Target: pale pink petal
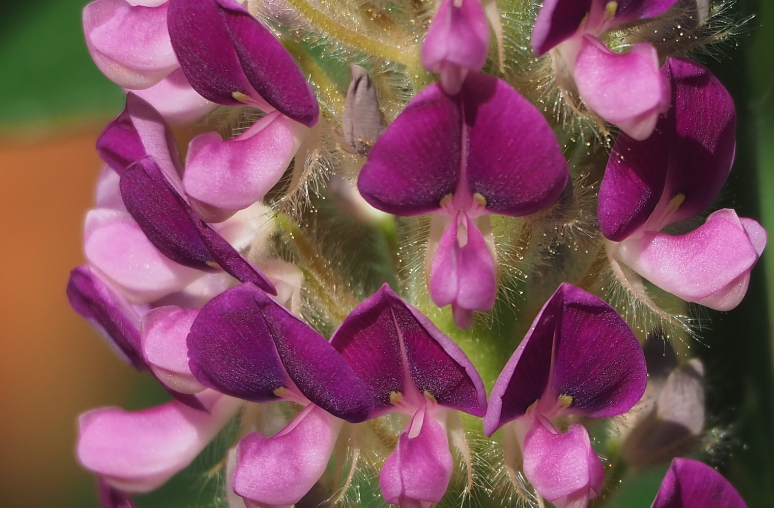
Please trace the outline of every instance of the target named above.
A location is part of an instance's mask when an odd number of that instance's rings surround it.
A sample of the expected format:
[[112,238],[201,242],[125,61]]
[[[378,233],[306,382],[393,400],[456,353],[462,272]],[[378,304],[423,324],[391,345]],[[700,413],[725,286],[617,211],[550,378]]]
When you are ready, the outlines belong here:
[[83,23],[87,46],[95,63],[108,78],[123,87],[131,89],[143,89],[154,85],[179,66],[172,48],[167,28],[167,4],[150,7],[135,5],[123,0],[96,0],[85,7],[83,13]]
[[619,126],[621,130],[634,139],[643,140],[650,136],[660,113],[665,112],[670,102],[670,90],[668,80],[660,73],[657,50],[649,44],[635,44],[629,53],[621,54],[613,53],[597,39],[590,36],[583,36],[575,62],[573,72],[579,93],[585,103],[605,120]]
[[190,142],[183,184],[188,194],[199,201],[228,210],[238,210],[246,208],[262,198],[281,178],[309,129],[277,112],[271,112],[235,139],[223,141],[217,133],[207,133],[195,138]]
[[77,448],[78,459],[85,468],[99,474],[109,485],[126,492],[147,492],[160,486],[176,473],[187,466],[235,414],[242,402],[208,391],[206,398],[216,399],[210,413],[193,409],[177,401],[154,408],[136,412],[128,412],[118,408],[102,408],[83,414],[79,420],[79,438]]
[[178,68],[155,85],[143,90],[135,90],[134,93],[152,105],[169,122],[179,124],[187,124],[195,122],[214,110],[218,105],[203,98],[190,86],[182,70]]
[[104,275],[125,290],[127,298],[133,303],[146,303],[151,302],[185,287],[202,275],[201,271],[179,265],[165,256],[154,247],[139,227],[126,212],[104,209],[96,209],[89,212],[86,218],[84,238],[84,248],[87,261]]
[[571,424],[567,433],[557,433],[554,428],[550,430],[537,420],[524,438],[523,452],[524,460],[524,474],[540,495],[560,508],[585,508],[587,501],[596,498],[602,487],[604,476],[603,465],[591,446],[587,430],[580,424]]
[[245,499],[247,504],[285,506],[295,504],[306,494],[323,474],[328,464],[343,421],[330,415],[317,406],[310,405],[286,427],[273,437],[268,438],[257,432],[248,435],[241,440],[237,449],[237,464],[233,479],[234,491]]
[[143,317],[141,332],[142,349],[143,355],[150,368],[160,381],[173,390],[183,393],[197,393],[202,391],[206,388],[198,382],[191,372],[188,363],[188,355],[186,341],[191,325],[198,314],[198,310],[188,309],[183,309],[171,306],[165,306],[153,309]]
[[765,243],[765,230],[753,221],[746,219],[744,225],[732,210],[724,209],[710,215],[704,225],[682,236],[672,236],[664,233],[646,232],[640,237],[628,239],[620,243],[614,255],[622,262],[660,288],[690,302],[695,302],[717,310],[729,310],[737,306],[745,294],[749,280],[749,274],[759,257]]

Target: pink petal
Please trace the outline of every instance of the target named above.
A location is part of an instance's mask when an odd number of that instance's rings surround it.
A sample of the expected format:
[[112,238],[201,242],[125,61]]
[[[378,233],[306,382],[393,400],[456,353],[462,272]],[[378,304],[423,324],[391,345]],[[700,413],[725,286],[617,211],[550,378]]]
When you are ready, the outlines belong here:
[[100,475],[112,486],[127,492],[147,492],[160,486],[176,473],[187,466],[235,414],[239,406],[238,401],[210,392],[206,397],[216,399],[210,413],[193,409],[177,401],[154,408],[130,413],[118,408],[101,408],[81,415],[79,422],[78,459],[84,467]]
[[591,446],[587,430],[580,424],[571,424],[567,433],[555,433],[548,429],[537,420],[525,437],[523,449],[525,475],[540,495],[560,508],[585,508],[587,501],[596,498],[601,490],[604,478],[603,465]]
[[637,140],[643,140],[650,136],[660,113],[665,112],[670,102],[669,83],[659,70],[657,50],[649,44],[635,44],[629,53],[623,54],[613,53],[596,38],[589,36],[583,36],[573,71],[578,90],[585,103],[605,120],[619,126],[624,133]]
[[218,105],[205,99],[196,92],[188,82],[182,70],[178,68],[155,85],[143,90],[136,90],[135,94],[151,104],[169,122],[179,124],[190,124],[202,118],[215,109]]
[[275,436],[268,438],[257,432],[248,435],[241,440],[237,449],[237,464],[233,479],[234,491],[245,499],[249,506],[253,503],[262,505],[286,506],[295,504],[310,490],[325,471],[329,461],[343,421],[333,417],[317,406],[309,405],[293,421]]
[[167,4],[150,7],[131,4],[123,0],[96,0],[85,7],[83,13],[83,24],[88,49],[95,63],[108,78],[123,87],[131,89],[143,89],[154,85],[179,66],[172,48],[167,28]]
[[304,126],[284,116],[277,111],[267,115],[235,139],[224,141],[217,133],[211,132],[196,137],[190,142],[183,184],[188,194],[199,201],[224,209],[237,210],[246,208],[262,198],[281,178],[308,131]]
[[396,448],[386,461],[380,473],[380,485],[384,499],[387,503],[405,506],[440,502],[446,491],[452,474],[453,460],[449,447],[445,427],[440,423],[425,409],[421,409],[414,416],[408,430],[401,434]]
[[682,236],[673,236],[663,233],[645,232],[642,237],[628,239],[620,243],[614,255],[625,264],[660,288],[690,302],[695,302],[717,310],[730,310],[738,305],[746,292],[750,271],[757,261],[765,243],[765,231],[754,221],[747,219],[744,225],[732,210],[724,209],[710,215],[704,225]]
[[192,323],[198,314],[198,310],[185,309],[169,306],[154,308],[143,317],[142,330],[142,350],[144,358],[157,378],[170,388],[180,393],[197,393],[202,391],[206,388],[198,382],[191,372],[188,363],[188,355],[186,339]]

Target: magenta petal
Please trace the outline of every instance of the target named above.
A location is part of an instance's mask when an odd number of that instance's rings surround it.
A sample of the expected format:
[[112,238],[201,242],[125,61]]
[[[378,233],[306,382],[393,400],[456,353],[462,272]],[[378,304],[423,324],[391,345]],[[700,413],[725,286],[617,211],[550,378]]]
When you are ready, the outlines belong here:
[[553,433],[537,420],[525,437],[523,451],[524,461],[523,466],[525,476],[540,494],[558,508],[585,508],[587,501],[596,498],[601,491],[604,478],[604,469],[601,461],[591,446],[588,433],[582,425],[572,423],[566,433]]
[[156,84],[178,66],[167,31],[167,4],[162,4],[151,8],[122,0],[97,0],[88,4],[83,11],[83,23],[87,46],[96,65],[109,79],[125,88],[134,89],[144,89]]
[[414,506],[420,503],[439,503],[447,489],[453,469],[453,461],[444,427],[436,421],[429,411],[422,409],[415,414],[408,430],[400,435],[397,447],[388,458],[381,471],[379,481],[384,499],[387,503],[405,506]]
[[579,29],[582,21],[588,14],[594,0],[545,0],[539,12],[533,30],[531,41],[533,51],[539,56],[545,53],[563,41],[575,34]]
[[130,413],[118,408],[102,408],[83,414],[79,420],[78,459],[84,467],[98,474],[113,487],[128,492],[147,492],[160,486],[176,473],[188,465],[234,415],[239,407],[232,398],[221,397],[215,403],[210,413],[196,410],[176,401],[151,409]]
[[[673,104],[666,116],[660,119],[653,134],[646,141],[636,141],[622,133],[617,139],[600,188],[598,212],[601,229],[608,239],[622,241],[640,228],[657,231],[667,224],[696,216],[704,211],[716,198],[730,171],[735,149],[735,109],[731,97],[716,78],[703,66],[684,59],[668,58],[662,71],[671,81]],[[696,179],[696,171],[700,169],[702,177]]]
[[325,471],[329,461],[343,421],[333,417],[318,407],[310,404],[288,426],[269,439],[256,431],[246,436],[239,442],[237,450],[237,464],[233,479],[234,491],[248,501],[264,506],[288,506],[297,503],[314,485]]
[[169,122],[179,124],[190,124],[202,118],[216,108],[216,104],[205,99],[194,90],[188,82],[182,69],[178,68],[154,86],[143,90],[135,90],[134,93],[149,103]]
[[673,236],[662,233],[647,232],[641,237],[627,239],[619,244],[615,256],[632,269],[665,291],[672,293],[687,301],[699,303],[718,310],[730,310],[740,303],[746,291],[750,271],[757,261],[765,241],[765,231],[753,221],[743,224],[732,210],[724,209],[710,215],[704,225],[691,232],[681,236]]
[[646,19],[654,17],[666,12],[669,8],[677,2],[677,0],[618,0],[615,18],[615,24],[625,23],[639,19]]
[[202,221],[163,175],[152,158],[146,157],[127,168],[121,178],[120,186],[126,208],[156,248],[176,263],[205,271],[210,271],[221,268],[242,282],[252,282],[266,291],[276,295],[276,291],[270,281],[239,253],[223,238]]
[[693,459],[681,458],[675,458],[672,463],[663,481],[651,508],[746,508],[746,505],[739,494],[730,483],[711,467]]
[[618,126],[632,138],[640,140],[646,139],[653,131],[659,114],[667,110],[669,103],[669,89],[666,79],[659,70],[657,50],[649,44],[635,44],[629,53],[623,54],[613,53],[597,39],[591,36],[584,36],[581,42],[573,71],[578,90],[585,103],[605,120]]
[[358,179],[358,188],[367,202],[380,210],[399,215],[408,216],[428,213],[439,209],[441,200],[454,192],[459,178],[461,163],[462,119],[457,101],[446,96],[437,85],[431,85],[419,93],[374,144]]
[[468,147],[466,175],[470,192],[480,194],[485,198],[487,212],[504,215],[521,216],[533,213],[550,205],[557,199],[566,186],[569,176],[567,164],[552,130],[540,112],[528,101],[502,80],[484,74],[472,73],[466,78],[461,96],[464,104],[464,118],[467,129]]
[[[486,406],[486,396],[482,381],[473,365],[458,346],[441,332],[422,314],[399,298],[388,286],[384,285],[381,289],[354,309],[331,338],[331,344],[344,358],[357,374],[369,384],[377,405],[377,410],[384,411],[391,407],[390,395],[393,391],[409,396],[411,391],[426,392],[433,396],[439,405],[463,411],[476,416],[483,416]],[[404,386],[407,376],[413,381],[413,387]],[[407,365],[403,360],[404,353]]]
[[110,288],[88,266],[81,266],[72,270],[67,286],[67,294],[70,304],[74,310],[92,324],[115,350],[128,362],[140,371],[147,367],[141,353],[140,336],[140,317],[124,298]]
[[264,117],[236,138],[224,142],[217,133],[209,132],[196,137],[190,142],[183,182],[188,195],[199,201],[227,210],[240,210],[248,207],[262,198],[281,178],[309,129],[277,112],[273,112]]
[[348,421],[361,421],[367,419],[373,409],[372,396],[366,385],[323,337],[253,285],[244,284],[232,288],[211,300],[200,312],[188,336],[188,351],[191,370],[200,382],[217,390],[246,400],[261,401],[275,400],[287,391],[302,395],[333,415]]
[[103,480],[99,478],[98,483],[98,488],[101,508],[137,508],[131,497],[127,494],[112,487]]
[[485,65],[489,39],[489,28],[484,10],[478,0],[444,0],[431,23],[422,47],[422,62],[425,68],[433,72],[441,72],[444,64],[452,64],[467,70],[477,72]]

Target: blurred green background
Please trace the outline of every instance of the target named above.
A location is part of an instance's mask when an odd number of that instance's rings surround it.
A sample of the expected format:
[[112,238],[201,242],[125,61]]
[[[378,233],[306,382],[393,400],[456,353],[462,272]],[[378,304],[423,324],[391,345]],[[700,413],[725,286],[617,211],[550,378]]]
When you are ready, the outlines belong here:
[[[123,108],[123,93],[101,75],[91,61],[84,44],[79,19],[84,0],[43,0],[36,2],[5,2],[0,22],[0,211],[4,220],[2,245],[5,258],[0,274],[0,504],[4,508],[89,508],[97,506],[93,480],[75,462],[76,415],[90,408],[108,405],[137,409],[162,402],[166,397],[146,375],[137,375],[113,355],[94,332],[69,309],[63,292],[70,269],[83,261],[80,249],[82,218],[92,202],[93,185],[101,165],[92,146],[103,125]],[[728,314],[713,313],[704,346],[694,346],[707,365],[710,424],[726,431],[714,445],[720,470],[736,485],[751,508],[774,507],[774,384],[772,380],[772,296],[774,289],[774,248],[770,247],[754,272],[749,295],[740,307]],[[760,218],[769,231],[774,231],[774,3],[770,0],[738,0],[735,10],[737,16],[756,15],[732,47],[726,47],[721,62],[704,60],[735,96],[739,117],[737,154],[734,171],[721,205],[735,207],[740,216]],[[140,508],[203,507],[213,505],[214,483],[202,487],[199,471],[210,465],[205,458],[156,493],[136,499]],[[623,508],[648,508],[664,472],[655,471],[630,484],[614,505]]]

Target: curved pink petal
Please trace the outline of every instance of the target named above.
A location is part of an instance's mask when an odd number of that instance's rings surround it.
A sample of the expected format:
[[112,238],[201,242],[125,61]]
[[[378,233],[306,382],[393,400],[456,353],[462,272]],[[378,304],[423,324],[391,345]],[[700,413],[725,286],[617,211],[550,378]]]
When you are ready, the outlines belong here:
[[149,7],[133,4],[124,0],[94,0],[83,9],[83,23],[87,46],[94,61],[101,71],[112,81],[125,88],[134,89],[143,89],[154,85],[179,66],[171,45],[166,26],[167,22],[167,3]]
[[601,491],[604,478],[604,469],[602,463],[591,445],[588,433],[582,425],[572,423],[566,433],[554,433],[537,420],[525,437],[523,451],[523,468],[525,476],[540,494],[558,508],[585,508],[589,500],[596,498]]
[[274,436],[267,438],[257,431],[242,438],[237,448],[237,463],[233,478],[233,487],[235,492],[247,501],[263,506],[288,506],[297,503],[314,485],[320,478],[326,469],[343,422],[316,406],[310,404],[286,427]]
[[233,399],[211,393],[207,395],[216,399],[210,413],[196,410],[176,401],[151,409],[131,413],[117,408],[102,408],[81,415],[79,422],[78,459],[85,468],[98,474],[110,485],[126,492],[147,492],[160,486],[176,473],[187,466],[236,413],[239,404]]
[[188,82],[182,69],[178,68],[156,84],[146,89],[133,91],[135,94],[149,103],[169,122],[177,124],[189,124],[195,122],[214,110],[218,105],[205,99],[194,90]]
[[274,112],[267,115],[236,138],[225,141],[216,133],[210,132],[196,137],[190,142],[183,182],[188,195],[204,203],[228,210],[238,210],[246,208],[262,198],[281,178],[305,137],[308,129],[278,112]]
[[441,200],[455,191],[460,172],[462,141],[462,119],[458,102],[445,95],[438,85],[431,85],[417,94],[373,146],[358,178],[358,189],[366,201],[377,209],[399,215],[407,216],[425,214],[439,209]]
[[206,388],[198,382],[191,372],[188,363],[188,355],[186,339],[194,320],[198,314],[198,310],[190,309],[185,309],[169,306],[164,306],[153,309],[144,316],[142,322],[142,352],[145,360],[157,378],[170,388],[180,393],[197,393],[202,391]]
[[675,458],[672,463],[663,481],[651,508],[746,508],[746,505],[739,494],[730,483],[711,467],[693,459],[681,458]]
[[[422,49],[422,62],[425,68],[433,72],[444,74],[451,65],[464,70],[477,72],[485,65],[489,39],[489,28],[484,10],[478,0],[443,0],[429,27]],[[447,93],[456,94],[459,90],[458,85],[455,89],[446,89]]]
[[700,303],[716,310],[730,310],[739,304],[746,291],[750,272],[760,256],[765,235],[763,229],[753,221],[746,224],[753,235],[748,235],[747,230],[732,210],[724,209],[710,215],[704,225],[682,236],[673,236],[662,233],[646,232],[640,237],[627,239],[619,244],[614,254],[619,260],[660,288],[690,302]]
[[568,167],[553,131],[541,113],[528,101],[502,80],[481,73],[470,73],[464,83],[461,96],[463,105],[467,140],[467,154],[465,176],[470,192],[479,194],[485,199],[486,212],[504,215],[519,216],[531,214],[552,205],[564,189],[569,179]]
[[453,458],[450,452],[445,428],[426,410],[422,409],[415,414],[408,430],[401,434],[397,446],[385,463],[381,471],[379,481],[384,499],[387,503],[404,506],[415,506],[419,503],[439,503],[447,490],[453,468]]
[[331,338],[331,344],[354,370],[370,387],[376,402],[377,414],[392,411],[391,393],[401,393],[406,404],[416,409],[427,402],[422,392],[428,392],[439,405],[455,409],[479,416],[485,414],[486,396],[483,384],[474,366],[458,346],[417,310],[401,299],[385,284],[381,289],[354,309]]
[[652,133],[659,115],[667,110],[670,99],[670,91],[667,79],[660,73],[657,50],[649,44],[635,44],[627,54],[615,54],[593,36],[584,36],[581,42],[574,66],[573,72],[580,96],[588,106],[608,122],[618,125],[622,131],[634,139],[641,140],[646,139]]

